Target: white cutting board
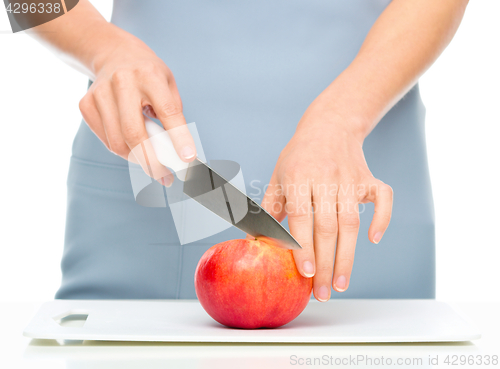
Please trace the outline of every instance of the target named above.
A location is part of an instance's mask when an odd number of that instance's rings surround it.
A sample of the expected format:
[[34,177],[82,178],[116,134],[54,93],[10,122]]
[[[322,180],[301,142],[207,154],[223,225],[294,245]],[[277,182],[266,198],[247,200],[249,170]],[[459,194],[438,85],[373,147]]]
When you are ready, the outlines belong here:
[[[24,335],[31,338],[69,340],[186,342],[232,342],[327,343],[415,342],[452,342],[478,339],[481,335],[477,327],[466,317],[458,313],[446,303],[433,300],[353,300],[331,300],[323,304],[312,299],[301,315],[289,324],[276,329],[243,330],[224,327],[212,319],[203,309],[197,300],[57,300],[45,303],[25,329]],[[69,326],[68,322],[59,324],[60,319],[70,314],[89,315],[81,327]]]

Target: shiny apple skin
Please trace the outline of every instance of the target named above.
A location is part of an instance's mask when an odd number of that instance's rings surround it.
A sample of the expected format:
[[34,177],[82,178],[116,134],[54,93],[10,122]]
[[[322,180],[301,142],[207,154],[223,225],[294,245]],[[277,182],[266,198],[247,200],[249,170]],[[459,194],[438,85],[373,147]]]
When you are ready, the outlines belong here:
[[289,323],[301,313],[309,302],[312,290],[312,278],[304,278],[298,271],[295,264],[292,251],[279,248],[269,241],[259,240],[237,239],[220,243],[207,250],[198,263],[195,274],[195,290],[200,303],[209,315],[218,322],[228,327],[249,329],[262,328],[275,328]]

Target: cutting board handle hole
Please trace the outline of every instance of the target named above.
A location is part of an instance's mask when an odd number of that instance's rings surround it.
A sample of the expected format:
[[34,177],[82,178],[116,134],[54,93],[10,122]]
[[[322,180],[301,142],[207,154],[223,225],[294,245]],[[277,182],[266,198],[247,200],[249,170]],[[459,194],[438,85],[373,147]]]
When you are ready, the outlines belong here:
[[77,328],[83,327],[88,318],[88,314],[80,313],[74,313],[70,312],[62,315],[60,315],[54,319],[58,325],[59,324],[62,327],[79,327]]

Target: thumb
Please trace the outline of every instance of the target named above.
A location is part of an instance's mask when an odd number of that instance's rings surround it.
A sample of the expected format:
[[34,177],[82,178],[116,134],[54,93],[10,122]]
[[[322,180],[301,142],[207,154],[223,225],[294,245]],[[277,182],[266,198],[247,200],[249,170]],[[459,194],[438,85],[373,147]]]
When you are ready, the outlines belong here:
[[279,222],[283,221],[286,215],[285,206],[285,197],[283,192],[282,185],[277,182],[276,176],[273,172],[269,185],[266,189],[264,197],[261,204],[262,207]]
[[[265,210],[279,222],[283,220],[287,213],[284,210],[284,196],[280,194],[283,192],[279,191],[280,185],[277,184],[275,175],[273,174],[271,180],[265,192],[261,205]],[[249,240],[253,240],[256,238],[247,234],[246,239]]]

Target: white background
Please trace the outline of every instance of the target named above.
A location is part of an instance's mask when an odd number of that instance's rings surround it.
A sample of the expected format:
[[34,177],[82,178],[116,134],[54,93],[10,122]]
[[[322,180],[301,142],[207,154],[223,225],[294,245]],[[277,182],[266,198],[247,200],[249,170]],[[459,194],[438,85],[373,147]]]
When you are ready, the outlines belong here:
[[[427,128],[428,150],[435,203],[437,235],[437,298],[446,301],[500,301],[500,268],[498,264],[500,243],[497,232],[500,222],[498,171],[499,167],[500,114],[498,110],[500,95],[500,21],[500,1],[496,0],[470,1],[463,23],[451,44],[436,63],[421,79],[421,91],[427,110]],[[0,301],[40,301],[52,299],[60,283],[60,261],[63,249],[66,197],[66,179],[73,138],[81,119],[77,104],[86,91],[87,78],[67,66],[25,34],[10,34],[6,13],[0,9],[0,120],[3,133],[0,141],[1,159]],[[112,0],[94,0],[93,2],[108,20],[111,13]]]

